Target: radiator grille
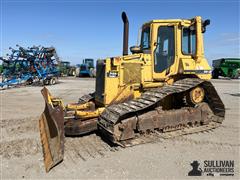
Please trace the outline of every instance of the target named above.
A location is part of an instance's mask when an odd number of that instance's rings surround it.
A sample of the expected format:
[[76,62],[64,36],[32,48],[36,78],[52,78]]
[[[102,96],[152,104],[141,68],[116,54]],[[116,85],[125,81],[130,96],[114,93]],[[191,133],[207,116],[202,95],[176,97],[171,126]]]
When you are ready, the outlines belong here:
[[123,83],[126,84],[137,83],[141,83],[141,64],[133,63],[127,63],[123,65],[124,70],[123,79]]

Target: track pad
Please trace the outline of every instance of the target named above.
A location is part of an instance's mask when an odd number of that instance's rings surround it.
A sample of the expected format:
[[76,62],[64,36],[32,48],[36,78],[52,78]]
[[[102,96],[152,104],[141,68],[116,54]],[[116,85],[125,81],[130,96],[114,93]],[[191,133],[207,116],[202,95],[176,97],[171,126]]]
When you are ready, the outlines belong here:
[[61,103],[57,103],[52,101],[52,97],[47,88],[44,87],[41,91],[45,101],[45,108],[39,120],[39,125],[41,141],[43,149],[44,162],[47,173],[52,167],[61,162],[63,160],[64,148],[64,115],[63,108]]

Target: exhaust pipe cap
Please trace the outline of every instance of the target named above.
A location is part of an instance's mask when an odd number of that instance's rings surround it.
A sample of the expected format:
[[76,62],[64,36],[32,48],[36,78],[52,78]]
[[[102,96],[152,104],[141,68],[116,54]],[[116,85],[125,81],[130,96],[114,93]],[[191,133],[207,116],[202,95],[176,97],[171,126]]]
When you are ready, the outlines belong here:
[[128,55],[128,45],[129,29],[129,23],[128,18],[125,12],[123,10],[122,14],[122,18],[124,25],[123,40],[123,56],[126,55]]

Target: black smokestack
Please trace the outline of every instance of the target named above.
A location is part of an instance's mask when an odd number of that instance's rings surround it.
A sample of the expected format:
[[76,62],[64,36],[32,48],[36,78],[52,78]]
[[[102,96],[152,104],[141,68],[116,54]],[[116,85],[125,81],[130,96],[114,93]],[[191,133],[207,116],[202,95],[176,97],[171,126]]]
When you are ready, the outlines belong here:
[[123,55],[128,55],[128,44],[129,28],[129,23],[128,18],[125,12],[122,12],[122,18],[124,25],[123,40]]

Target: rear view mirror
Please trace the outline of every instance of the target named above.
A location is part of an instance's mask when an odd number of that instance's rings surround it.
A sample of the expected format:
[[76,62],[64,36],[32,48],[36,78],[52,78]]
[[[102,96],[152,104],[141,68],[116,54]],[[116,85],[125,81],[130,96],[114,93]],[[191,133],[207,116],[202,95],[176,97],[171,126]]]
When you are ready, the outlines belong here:
[[205,20],[202,24],[202,33],[205,33],[206,30],[206,26],[210,25],[210,19]]
[[132,46],[131,48],[130,46],[130,50],[133,54],[137,53],[141,53],[142,51],[140,47],[138,46]]
[[205,27],[209,25],[210,25],[210,19],[205,20],[203,23],[204,28]]

